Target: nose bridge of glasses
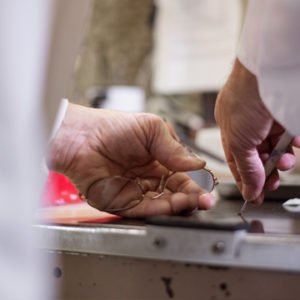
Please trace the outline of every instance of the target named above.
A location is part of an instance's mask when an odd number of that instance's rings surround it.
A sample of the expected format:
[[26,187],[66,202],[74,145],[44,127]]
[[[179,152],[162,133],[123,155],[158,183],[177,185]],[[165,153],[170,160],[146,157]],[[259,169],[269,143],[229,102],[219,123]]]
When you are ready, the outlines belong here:
[[142,183],[141,179],[138,177],[135,179],[135,182],[139,189],[141,193],[141,197],[144,198],[145,194],[145,191],[143,186]]
[[168,181],[169,180],[171,176],[175,174],[175,172],[171,172],[171,170],[168,175],[162,175],[161,179],[160,180],[159,184],[156,190],[156,191],[158,194],[152,197],[152,199],[156,199],[160,197],[164,194]]
[[166,187],[168,181],[170,177],[173,173],[174,172],[170,173],[167,175],[162,175],[162,176],[160,180],[159,187],[158,185],[157,192],[159,193],[163,193]]

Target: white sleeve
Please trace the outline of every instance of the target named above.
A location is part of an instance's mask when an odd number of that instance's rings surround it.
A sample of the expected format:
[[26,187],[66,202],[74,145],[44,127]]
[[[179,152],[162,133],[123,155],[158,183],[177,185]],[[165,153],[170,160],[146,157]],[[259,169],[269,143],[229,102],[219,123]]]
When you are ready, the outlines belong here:
[[53,138],[59,129],[62,123],[66,113],[68,106],[68,100],[64,98],[65,99],[62,99],[57,111],[56,117],[53,125],[49,141]]
[[251,0],[249,4],[248,10],[242,34],[238,56],[239,59],[243,65],[256,75],[258,82],[260,94],[265,105],[272,114],[274,118],[286,128],[292,135],[300,135],[300,124],[298,120],[300,111],[300,29],[300,1],[296,0]]
[[44,130],[47,115],[48,129],[52,127],[59,101],[63,96],[67,96],[74,58],[76,54],[76,42],[80,36],[78,32],[83,25],[85,11],[88,12],[89,0],[28,0],[24,1],[16,0],[0,0],[0,40],[1,44],[0,57],[0,136],[1,140],[0,155],[0,191],[1,195],[0,206],[0,299],[20,300],[25,299],[35,300],[46,299],[53,299],[55,295],[51,295],[53,284],[47,274],[51,265],[45,261],[46,257],[37,248],[40,244],[38,233],[31,225],[36,221],[36,210],[39,204],[44,183],[44,179],[40,165],[44,153],[46,136]]

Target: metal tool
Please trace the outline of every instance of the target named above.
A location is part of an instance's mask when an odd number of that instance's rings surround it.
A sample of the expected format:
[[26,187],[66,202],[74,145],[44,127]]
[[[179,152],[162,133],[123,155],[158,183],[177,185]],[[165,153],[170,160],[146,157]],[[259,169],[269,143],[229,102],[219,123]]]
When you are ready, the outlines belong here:
[[[278,161],[283,154],[284,154],[291,143],[293,138],[286,130],[281,137],[277,144],[271,153],[270,156],[266,162],[264,166],[266,176],[266,180],[269,177],[275,168]],[[242,219],[245,223],[246,221],[243,215],[247,205],[248,200],[244,200],[244,202],[238,214]]]
[[246,200],[244,200],[244,202],[239,212],[238,211],[238,216],[240,216],[244,223],[248,223],[247,222],[243,214],[246,208],[247,204],[248,201]]
[[282,155],[284,154],[291,143],[293,138],[287,131],[285,131],[278,142],[276,146],[273,150],[269,158],[266,162],[264,168],[265,168],[266,178],[268,178],[276,167],[276,164]]

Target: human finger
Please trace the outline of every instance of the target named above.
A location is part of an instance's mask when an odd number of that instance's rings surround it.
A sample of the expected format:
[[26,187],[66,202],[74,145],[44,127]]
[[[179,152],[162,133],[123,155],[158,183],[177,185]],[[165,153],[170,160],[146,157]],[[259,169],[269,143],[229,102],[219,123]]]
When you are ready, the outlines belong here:
[[204,193],[206,192],[204,188],[202,187],[186,173],[182,172],[177,172],[170,176],[166,182],[166,186],[169,190],[173,192],[194,193]]
[[279,187],[280,183],[280,179],[278,171],[275,169],[266,180],[265,186],[264,187],[266,190],[273,191],[277,189]]
[[263,164],[259,156],[257,149],[253,149],[241,150],[232,149],[232,154],[236,163],[238,172],[241,179],[242,187],[242,192],[243,198],[248,201],[252,201],[256,202],[258,198],[262,193],[265,181],[265,173],[264,169]]
[[159,215],[177,215],[183,212],[191,212],[198,208],[206,209],[204,201],[201,203],[202,207],[199,207],[199,194],[197,193],[188,194],[177,192],[179,193],[167,193],[159,198],[155,199],[148,195],[145,196],[145,199],[136,206],[131,209],[120,212],[119,215],[126,217],[145,217]]
[[[225,141],[228,139],[222,137],[222,141],[225,155],[228,165],[233,175],[237,185],[244,199],[256,203],[262,203],[264,198],[264,194],[263,189],[265,179],[265,175],[262,162],[260,155],[256,149],[254,149],[245,153],[244,154],[242,150],[235,146],[230,145]],[[267,146],[263,147],[266,148]]]
[[300,136],[297,136],[296,138],[295,136],[292,142],[292,145],[295,147],[300,148]]
[[221,134],[222,143],[227,164],[233,176],[239,190],[242,192],[242,185],[241,178],[237,169],[236,163],[233,156],[230,151],[228,146],[226,142],[226,138],[222,135]]
[[294,166],[296,162],[296,158],[294,154],[292,153],[286,153],[282,155],[276,164],[277,169],[279,169],[281,171],[287,171],[294,167]]
[[[214,188],[216,183],[215,179],[211,173],[206,170],[197,170],[199,171],[187,172],[189,173],[177,172],[169,176],[165,182],[165,186],[164,187],[166,191],[173,193],[182,193],[190,195],[195,194],[193,195],[198,195],[198,204],[200,209],[205,209],[210,208],[215,205],[215,197],[210,193]],[[211,181],[212,185],[204,187],[200,185],[197,181],[197,177],[191,179],[190,174],[195,177],[195,173],[203,175],[204,171],[208,176],[211,176]]]
[[[198,195],[198,208],[205,209],[209,208],[214,204],[214,200],[212,196],[200,197],[199,196],[205,193],[203,189],[187,175],[183,173],[173,174],[170,183],[167,179],[166,184],[162,185],[163,191],[158,190],[162,179],[157,177],[147,178],[138,178],[132,179],[120,176],[116,176],[99,180],[93,183],[88,189],[87,195],[88,203],[92,206],[100,210],[116,213],[132,208],[149,198],[154,200],[160,198],[160,200],[164,200],[164,198],[179,192],[188,195]],[[157,198],[161,191],[162,195]]]
[[167,184],[167,188],[173,192],[178,192],[187,194],[191,194],[198,195],[198,204],[200,209],[207,209],[212,207],[215,205],[216,201],[215,197],[210,193],[211,189],[208,191],[204,188],[200,186],[199,185],[196,181],[192,180],[187,174],[181,173],[177,173],[170,177],[170,178]]
[[[296,157],[293,150],[291,146],[287,149],[287,152],[282,155],[276,163],[276,168],[281,171],[285,171],[289,170],[294,167],[294,166],[296,162]],[[260,159],[263,161],[264,165],[269,158],[272,151],[273,150],[270,150],[264,149],[264,152],[261,152],[261,149],[259,150],[260,154],[259,152]]]
[[134,206],[143,200],[144,193],[143,188],[137,180],[119,176],[115,176],[113,177],[107,178],[96,181],[88,187],[86,198],[87,197],[89,205],[90,205],[100,210],[106,210],[116,211],[125,208]]
[[165,123],[162,119],[158,117],[153,115],[148,114],[146,115],[139,115],[138,118],[142,120],[140,126],[144,127],[145,137],[145,144],[148,145],[148,148],[153,158],[157,160],[163,165],[170,170],[175,171],[184,171],[200,169],[205,166],[206,162],[195,155],[186,147],[181,144],[174,137],[170,132],[167,127]]
[[[290,169],[294,166],[296,162],[296,158],[293,150],[292,145],[293,144],[289,145],[284,154],[280,156],[279,160],[276,163],[276,168],[282,171],[286,171]],[[271,156],[271,154],[273,150],[276,146],[280,140],[280,139],[282,135],[282,131],[281,134],[277,134],[272,136],[270,140],[271,143],[269,152]],[[292,143],[295,142],[296,146],[298,141],[294,139]]]

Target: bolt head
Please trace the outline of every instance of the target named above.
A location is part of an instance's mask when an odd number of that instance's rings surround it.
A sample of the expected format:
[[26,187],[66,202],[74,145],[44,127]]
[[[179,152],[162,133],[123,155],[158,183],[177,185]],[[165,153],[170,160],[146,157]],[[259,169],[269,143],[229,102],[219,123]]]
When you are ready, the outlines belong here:
[[219,241],[215,242],[212,246],[212,251],[217,254],[220,254],[224,252],[226,247],[225,248],[225,243],[222,241]]
[[165,248],[167,243],[165,238],[161,237],[158,237],[154,239],[153,243],[156,248],[161,248],[159,249]]

